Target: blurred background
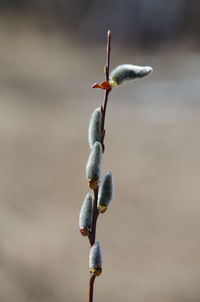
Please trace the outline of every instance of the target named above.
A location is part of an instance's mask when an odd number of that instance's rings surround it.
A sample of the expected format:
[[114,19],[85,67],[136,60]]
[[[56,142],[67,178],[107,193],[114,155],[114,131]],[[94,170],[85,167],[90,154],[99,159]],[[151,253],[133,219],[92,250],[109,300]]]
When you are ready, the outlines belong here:
[[106,33],[109,28],[112,34],[111,68],[123,63],[152,66],[155,70],[151,76],[124,85],[113,90],[110,96],[106,120],[105,152],[103,158],[102,173],[112,169],[115,186],[115,197],[111,206],[105,214],[100,216],[98,221],[97,238],[101,243],[103,258],[103,274],[95,282],[95,301],[126,302],[198,302],[200,298],[200,182],[200,102],[199,98],[200,78],[200,2],[196,0],[100,0],[42,0],[0,0],[0,176],[0,302],[46,302],[87,301],[89,244],[86,239],[80,236],[78,225],[79,211],[88,189],[85,177],[85,167],[89,152],[87,137],[88,122],[92,111],[102,103],[103,91],[90,89],[92,83],[104,81],[103,71],[105,60]]

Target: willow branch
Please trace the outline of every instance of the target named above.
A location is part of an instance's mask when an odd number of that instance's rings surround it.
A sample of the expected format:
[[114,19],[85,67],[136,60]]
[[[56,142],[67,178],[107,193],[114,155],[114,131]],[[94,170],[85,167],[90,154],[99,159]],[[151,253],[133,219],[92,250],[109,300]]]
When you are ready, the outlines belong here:
[[[95,242],[96,234],[96,227],[98,216],[99,214],[97,209],[98,193],[98,188],[94,190],[94,196],[93,211],[93,215],[92,230],[89,236],[90,247],[90,249]],[[110,88],[109,90],[105,90],[104,95],[103,107],[102,105],[101,108],[101,118],[102,116],[101,125],[101,138],[102,150],[104,151],[105,147],[104,146],[104,141],[105,131],[104,127],[105,123],[105,118],[108,99],[108,96],[111,90]],[[108,81],[109,79],[110,60],[111,40],[111,33],[112,32],[108,31],[107,36],[107,47],[106,64],[104,70],[105,76],[105,80]],[[88,302],[93,302],[93,294],[95,277],[90,271],[89,276],[89,281],[88,298]]]

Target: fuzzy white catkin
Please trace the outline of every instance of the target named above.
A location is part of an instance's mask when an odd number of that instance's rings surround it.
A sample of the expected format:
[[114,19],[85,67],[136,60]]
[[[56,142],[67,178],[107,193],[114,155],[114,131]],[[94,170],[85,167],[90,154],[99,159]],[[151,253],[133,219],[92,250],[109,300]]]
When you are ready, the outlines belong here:
[[101,137],[100,136],[101,118],[100,108],[96,108],[92,114],[91,117],[89,124],[88,133],[88,141],[91,149],[96,141],[100,142]]
[[114,193],[113,182],[112,172],[110,171],[105,174],[105,175],[100,186],[98,196],[98,205],[110,206]]
[[86,167],[86,175],[87,179],[95,180],[99,180],[100,179],[101,171],[101,164],[102,150],[101,143],[97,142],[95,142],[90,153]]
[[153,68],[149,66],[139,66],[128,64],[124,64],[117,66],[111,73],[109,77],[109,82],[112,88],[113,87],[114,87],[121,84],[123,82],[127,80],[132,80],[134,79],[143,77],[147,75],[153,71]]
[[91,230],[92,226],[92,195],[89,193],[88,193],[85,198],[80,211],[79,220],[79,225],[80,229],[85,228]]
[[89,260],[89,265],[90,269],[93,269],[102,268],[102,255],[99,242],[95,242],[92,247],[90,251]]

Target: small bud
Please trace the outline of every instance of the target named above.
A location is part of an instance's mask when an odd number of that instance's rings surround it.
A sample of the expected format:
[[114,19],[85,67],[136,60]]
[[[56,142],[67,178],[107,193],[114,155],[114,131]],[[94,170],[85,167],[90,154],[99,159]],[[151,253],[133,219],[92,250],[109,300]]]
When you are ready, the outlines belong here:
[[88,135],[88,139],[91,150],[93,146],[96,141],[100,142],[101,136],[100,134],[101,118],[100,108],[97,108],[92,114],[89,124]]
[[105,213],[107,209],[107,206],[105,205],[99,204],[97,208],[100,214],[101,213]]
[[97,83],[93,84],[91,88],[99,88],[105,90],[111,90],[112,88],[112,86],[111,86],[109,81],[105,81],[100,84]]
[[113,197],[113,190],[114,192],[113,185],[113,181],[112,172],[110,171],[106,173],[102,181],[102,183],[99,189],[98,198],[98,210],[100,213],[104,213],[111,202]]
[[80,231],[83,236],[89,236],[92,226],[92,195],[89,193],[88,193],[85,198],[80,211],[79,219],[79,223]]
[[90,272],[94,274],[95,276],[99,276],[101,274],[102,270],[102,256],[99,242],[95,242],[92,247],[90,251],[89,262]]
[[100,180],[96,180],[88,179],[88,185],[90,189],[94,190],[98,188],[100,182],[98,181]]
[[124,64],[116,67],[111,73],[109,77],[109,81],[110,85],[112,88],[118,85],[119,85],[126,80],[132,80],[134,79],[143,77],[147,75],[153,71],[153,68],[149,66],[139,66],[128,64]]
[[86,167],[86,176],[88,180],[89,186],[91,189],[95,189],[98,187],[101,171],[101,165],[102,150],[101,143],[97,142],[95,142],[90,153]]

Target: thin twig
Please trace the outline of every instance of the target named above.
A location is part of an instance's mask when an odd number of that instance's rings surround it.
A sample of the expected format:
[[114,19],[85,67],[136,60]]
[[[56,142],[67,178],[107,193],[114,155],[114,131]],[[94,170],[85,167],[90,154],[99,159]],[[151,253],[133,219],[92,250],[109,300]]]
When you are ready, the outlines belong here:
[[[105,148],[104,144],[105,130],[104,128],[105,122],[106,109],[107,109],[108,96],[111,90],[105,90],[104,95],[104,101],[102,109],[102,114],[101,131],[101,140],[103,151],[104,153]],[[112,32],[108,31],[107,36],[107,49],[106,64],[104,69],[105,75],[105,81],[109,81],[109,77],[110,61],[111,43],[111,33]]]
[[90,272],[89,273],[89,287],[88,296],[89,302],[93,302],[93,291],[94,287],[95,275]]
[[[96,234],[96,227],[97,221],[99,214],[97,209],[98,193],[98,188],[94,190],[94,196],[93,211],[93,215],[92,230],[89,237],[90,247],[90,249],[95,242]],[[106,107],[107,109],[108,96],[111,90],[105,90],[104,97],[103,108],[101,105],[101,114],[102,118],[101,123],[101,138],[102,150],[104,151],[105,147],[104,146],[104,141],[105,131],[104,127],[105,123]],[[107,47],[106,64],[104,69],[105,75],[105,80],[108,81],[109,79],[110,60],[111,40],[111,33],[112,32],[108,31],[107,36]],[[93,293],[95,277],[93,274],[89,273],[89,279],[88,298],[88,302],[93,302]]]
[[93,212],[92,228],[92,232],[91,232],[89,237],[90,247],[93,247],[91,246],[95,243],[96,231],[96,227],[97,219],[99,215],[99,213],[97,209],[98,192],[98,188],[94,190],[94,195]]
[[111,43],[111,31],[109,30],[107,34],[107,51],[106,64],[105,79],[107,82],[109,79],[109,75],[110,63],[110,59]]

